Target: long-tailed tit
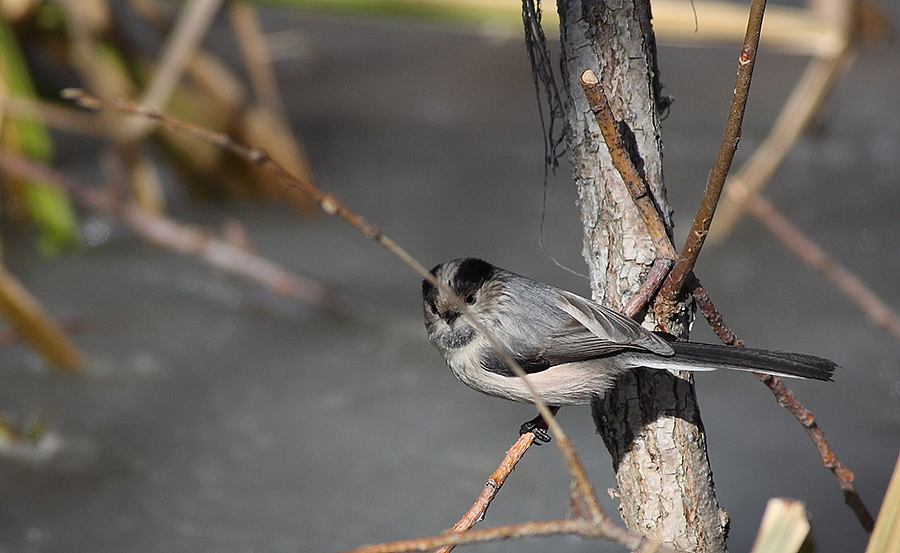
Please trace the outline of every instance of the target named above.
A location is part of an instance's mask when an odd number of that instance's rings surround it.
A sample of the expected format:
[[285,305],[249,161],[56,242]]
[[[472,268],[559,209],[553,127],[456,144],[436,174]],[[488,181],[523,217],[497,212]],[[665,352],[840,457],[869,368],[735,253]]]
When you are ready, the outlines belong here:
[[431,272],[458,300],[447,297],[447,290],[423,281],[424,318],[428,337],[442,354],[456,377],[472,388],[486,394],[519,402],[533,403],[531,393],[485,337],[460,312],[458,301],[465,303],[470,314],[485,327],[528,374],[528,380],[546,404],[554,407],[589,403],[614,385],[615,380],[626,371],[639,368],[650,369],[699,371],[730,369],[827,381],[837,365],[828,360],[808,355],[667,340],[647,330],[633,320],[585,298],[496,267],[480,259],[464,258],[438,265]]

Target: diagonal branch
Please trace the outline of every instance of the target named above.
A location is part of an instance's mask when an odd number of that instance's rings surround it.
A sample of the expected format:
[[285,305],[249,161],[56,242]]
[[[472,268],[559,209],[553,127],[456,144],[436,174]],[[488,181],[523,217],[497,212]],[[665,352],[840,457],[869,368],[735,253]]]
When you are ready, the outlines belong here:
[[[592,70],[588,69],[581,74],[579,81],[609,151],[611,161],[622,179],[644,222],[653,243],[656,254],[656,260],[639,288],[623,307],[622,312],[632,318],[651,301],[670,272],[677,257],[674,246],[644,174],[638,170],[613,115],[612,110],[597,76]],[[657,316],[658,321],[662,322],[665,318]]]
[[[481,493],[472,506],[457,523],[450,528],[446,533],[464,533],[470,530],[474,525],[483,520],[485,514],[490,504],[508,477],[534,441],[535,435],[529,431],[520,435],[519,439],[507,452],[503,460],[496,470],[487,480]],[[452,545],[445,545],[434,553],[448,553],[456,546]]]
[[[770,390],[779,404],[789,410],[804,428],[815,445],[823,465],[833,473],[843,491],[845,502],[852,510],[865,531],[870,534],[874,527],[874,520],[853,485],[854,474],[841,463],[826,440],[823,432],[816,423],[813,414],[800,403],[792,391],[784,385],[782,378],[758,373],[754,373]],[[690,278],[686,284],[702,313],[718,336],[724,343],[738,347],[744,347],[744,343],[724,322],[722,317],[710,300],[708,295],[696,278]]]
[[738,145],[755,62],[766,4],[766,0],[752,0],[746,34],[742,45],[734,91],[728,117],[717,157],[708,179],[705,193],[686,242],[676,263],[662,287],[660,295],[663,301],[673,304],[690,272],[693,268],[708,234],[711,223]]
[[896,339],[900,340],[900,316],[886,304],[864,283],[854,274],[834,259],[824,250],[807,237],[789,221],[765,198],[751,193],[744,205],[758,220],[792,252],[808,266],[816,270],[841,291],[867,315],[871,322],[888,333]]
[[598,78],[592,70],[588,69],[582,73],[579,80],[609,150],[612,162],[621,177],[641,216],[647,226],[649,234],[653,242],[657,258],[670,259],[674,260],[676,256],[674,248],[645,179],[638,170],[630,155],[622,134],[617,127],[611,108]]

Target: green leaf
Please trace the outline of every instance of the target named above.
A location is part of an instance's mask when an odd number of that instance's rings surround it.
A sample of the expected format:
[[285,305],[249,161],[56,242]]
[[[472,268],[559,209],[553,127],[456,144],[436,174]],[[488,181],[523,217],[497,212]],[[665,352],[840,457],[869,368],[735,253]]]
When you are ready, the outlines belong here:
[[[36,179],[22,179],[21,182],[28,208],[28,215],[40,231],[38,246],[43,253],[51,254],[77,243],[78,239],[77,221],[71,203],[65,191],[51,183]],[[28,158],[48,164],[53,158],[53,146],[50,134],[43,122],[35,119],[8,119],[4,121],[1,145],[7,150],[17,152]],[[0,79],[11,96],[36,99],[37,97],[27,66],[10,27],[0,17]]]

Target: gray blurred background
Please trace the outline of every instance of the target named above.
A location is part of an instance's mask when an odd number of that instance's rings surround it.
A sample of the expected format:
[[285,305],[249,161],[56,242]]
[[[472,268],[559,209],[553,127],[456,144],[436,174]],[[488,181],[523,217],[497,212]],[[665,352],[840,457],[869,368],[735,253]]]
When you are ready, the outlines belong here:
[[[467,509],[533,409],[482,396],[455,381],[423,334],[418,276],[340,220],[327,217],[301,218],[294,210],[267,204],[189,202],[173,185],[170,200],[177,218],[214,228],[238,218],[260,254],[378,306],[376,321],[362,322],[282,300],[181,256],[149,247],[113,221],[87,214],[82,223],[99,237],[87,248],[49,259],[35,253],[30,232],[5,228],[5,263],[57,317],[80,317],[85,328],[74,338],[91,359],[87,374],[61,376],[22,344],[0,348],[0,410],[16,422],[44,416],[59,448],[52,454],[6,453],[0,460],[0,552],[257,552],[340,551],[367,543],[438,534]],[[276,67],[294,131],[303,139],[318,184],[377,225],[429,267],[453,257],[478,256],[509,269],[586,295],[588,282],[555,266],[552,260],[582,272],[580,222],[568,165],[543,189],[542,138],[529,66],[520,31],[378,18],[367,19],[267,10],[265,27],[282,40]],[[725,244],[705,249],[696,271],[729,325],[752,347],[806,352],[833,359],[842,367],[831,384],[790,382],[800,400],[812,410],[838,456],[856,475],[857,489],[875,515],[900,447],[900,343],[873,327],[862,313],[748,216]],[[830,98],[827,123],[819,134],[802,138],[765,192],[780,210],[896,308],[900,308],[900,122],[898,45],[863,50]],[[768,498],[781,495],[806,502],[819,552],[863,551],[866,538],[802,428],[751,375],[714,373],[696,377],[719,501],[732,518],[730,549],[748,551]],[[663,125],[666,181],[681,243],[712,165],[733,86],[737,46],[695,48],[660,46],[662,81],[676,101]],[[530,450],[487,513],[486,525],[563,517],[567,513],[568,477],[555,447]],[[759,59],[738,157],[742,161],[763,138],[805,61],[765,50]],[[588,407],[564,409],[559,416],[600,491],[616,486],[608,454],[595,434]],[[87,180],[98,178],[97,142],[58,135],[63,170]],[[554,538],[474,546],[472,551],[621,551],[603,542]],[[230,35],[217,31],[209,41],[217,51],[236,60]],[[693,340],[716,342],[703,320],[697,321]]]

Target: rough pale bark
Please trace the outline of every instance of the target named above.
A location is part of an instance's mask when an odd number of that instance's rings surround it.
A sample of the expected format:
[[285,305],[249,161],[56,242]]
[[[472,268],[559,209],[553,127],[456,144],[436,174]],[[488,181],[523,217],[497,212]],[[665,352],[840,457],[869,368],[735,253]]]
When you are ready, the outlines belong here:
[[[659,207],[670,226],[670,212],[664,191],[657,99],[655,44],[650,23],[650,7],[647,0],[559,0],[569,146],[584,224],[584,256],[588,264],[595,300],[618,309],[637,288],[655,257],[652,241],[619,175],[610,163],[609,153],[577,80],[584,69],[592,69],[600,78],[616,118],[626,126],[633,141],[632,156],[646,176]],[[726,516],[717,505],[693,383],[688,374],[680,378],[661,371],[641,371],[622,378],[618,386],[593,406],[597,428],[612,456],[622,500],[620,511],[628,527],[686,551],[725,552]]]

